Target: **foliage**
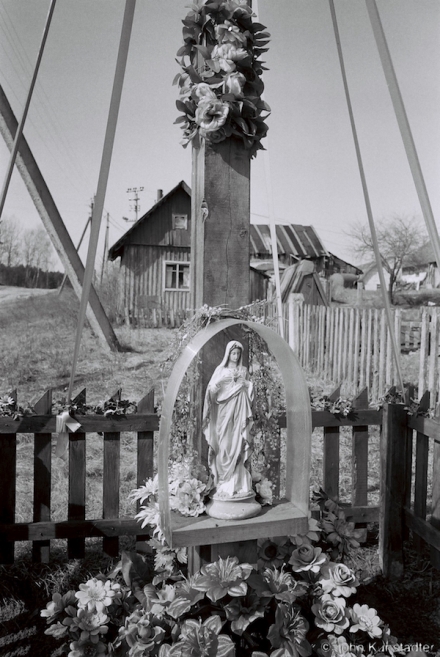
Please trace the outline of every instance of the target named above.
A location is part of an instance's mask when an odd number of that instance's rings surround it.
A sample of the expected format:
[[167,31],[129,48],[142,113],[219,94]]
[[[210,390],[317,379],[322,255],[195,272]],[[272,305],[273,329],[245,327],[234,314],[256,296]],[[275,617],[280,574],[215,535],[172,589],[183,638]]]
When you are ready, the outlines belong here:
[[374,608],[356,601],[351,606],[348,599],[355,595],[359,583],[354,572],[343,561],[344,556],[357,549],[356,532],[346,521],[342,510],[321,491],[317,496],[321,509],[319,521],[310,518],[308,535],[261,540],[258,544],[258,566],[240,562],[234,556],[207,564],[191,577],[175,570],[168,578],[154,578],[146,559],[135,553],[123,553],[121,561],[108,576],[98,575],[63,595],[56,592],[41,614],[48,622],[46,633],[63,642],[63,652],[71,657],[106,655],[137,657],[156,656],[160,657],[238,655],[245,657],[307,657],[312,654],[322,657],[335,657],[340,654],[360,656],[372,641],[382,639],[384,652],[399,652],[396,642]]
[[217,143],[231,137],[241,139],[252,157],[262,147],[261,141],[269,130],[264,120],[271,109],[262,98],[264,86],[261,77],[264,67],[259,58],[267,49],[269,35],[264,25],[253,21],[252,9],[242,0],[228,0],[189,5],[190,10],[183,22],[183,36],[184,44],[177,53],[183,72],[177,75],[174,81],[179,87],[180,98],[176,102],[177,109],[183,113],[175,122],[182,125],[184,133],[182,143],[185,147],[190,141],[198,148],[201,137],[212,143]]
[[[404,264],[410,264],[415,253],[427,240],[426,235],[417,218],[413,217],[394,214],[389,219],[377,221],[376,230],[382,264],[389,275],[389,291],[391,300],[393,300],[393,291]],[[374,248],[369,226],[358,222],[352,224],[347,233],[351,239],[355,252],[362,257],[375,258]]]

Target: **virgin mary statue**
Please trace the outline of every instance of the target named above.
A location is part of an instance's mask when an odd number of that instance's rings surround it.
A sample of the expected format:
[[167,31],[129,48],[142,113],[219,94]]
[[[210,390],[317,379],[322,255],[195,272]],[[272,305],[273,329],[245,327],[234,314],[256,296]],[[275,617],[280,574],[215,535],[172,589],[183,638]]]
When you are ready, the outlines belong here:
[[250,439],[250,430],[252,423],[252,415],[253,385],[248,376],[248,369],[242,365],[243,345],[235,340],[227,344],[223,360],[213,373],[206,391],[203,416],[203,428],[205,437],[209,446],[209,463],[214,485],[213,500],[237,500],[253,496],[251,475],[245,465],[251,455]]

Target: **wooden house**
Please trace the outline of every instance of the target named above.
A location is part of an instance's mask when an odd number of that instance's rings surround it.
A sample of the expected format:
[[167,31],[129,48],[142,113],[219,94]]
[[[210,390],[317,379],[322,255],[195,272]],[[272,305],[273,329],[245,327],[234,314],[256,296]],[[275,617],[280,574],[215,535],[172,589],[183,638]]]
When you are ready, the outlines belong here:
[[191,232],[191,189],[182,181],[166,195],[159,193],[156,203],[110,248],[108,256],[111,261],[121,257],[121,291],[124,307],[128,316],[137,317],[144,308],[187,310],[190,306],[190,254]]
[[[190,291],[191,198],[191,189],[183,180],[166,195],[159,194],[156,202],[109,250],[109,260],[121,259],[120,296],[125,315],[134,318],[141,316],[146,309],[180,312],[191,308]],[[291,224],[276,226],[279,262],[281,270],[305,259],[313,263],[314,271],[325,277],[339,269],[338,258],[327,251],[313,227]],[[273,268],[269,225],[263,224],[250,224],[250,302],[267,298],[271,288],[270,278]],[[352,267],[346,263],[342,264],[346,267]]]

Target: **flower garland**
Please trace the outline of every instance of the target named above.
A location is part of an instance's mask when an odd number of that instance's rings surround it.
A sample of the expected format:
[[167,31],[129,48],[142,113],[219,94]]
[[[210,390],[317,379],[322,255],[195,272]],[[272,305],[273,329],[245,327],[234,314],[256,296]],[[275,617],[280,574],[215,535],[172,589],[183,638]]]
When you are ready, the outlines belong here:
[[139,657],[143,656],[172,657],[215,657],[219,655],[247,657],[307,657],[313,654],[322,657],[359,657],[370,654],[372,642],[380,642],[380,653],[392,656],[405,651],[374,608],[362,603],[357,592],[361,577],[344,563],[344,556],[356,550],[356,532],[344,520],[342,510],[321,491],[318,496],[321,512],[320,520],[309,519],[308,535],[262,539],[258,541],[258,564],[240,563],[235,556],[206,564],[195,574],[187,577],[177,571],[167,578],[152,579],[154,574],[145,559],[136,553],[123,553],[121,561],[108,576],[100,574],[61,596],[57,591],[41,613],[49,626],[44,632],[63,643],[60,649],[69,657],[100,656]]
[[220,2],[207,2],[199,6],[195,4],[190,5],[191,10],[183,21],[183,34],[184,44],[177,53],[179,63],[183,71],[176,76],[174,82],[179,88],[179,98],[176,102],[177,109],[184,114],[176,119],[175,123],[182,124],[184,135],[181,144],[186,147],[190,141],[199,148],[201,137],[214,144],[231,137],[241,139],[252,158],[261,147],[261,141],[266,135],[268,127],[264,121],[271,109],[262,98],[264,86],[261,77],[264,67],[259,58],[267,49],[269,35],[264,25],[253,21],[254,13],[244,0],[232,0]]
[[[122,400],[114,396],[109,399],[96,405],[91,405],[79,400],[75,400],[68,403],[65,398],[53,402],[52,407],[52,414],[58,415],[66,411],[70,414],[83,415],[94,414],[107,416],[118,415],[124,415],[137,412],[137,403],[127,400]],[[23,417],[28,417],[36,414],[34,407],[31,404],[24,407],[18,404],[14,394],[10,393],[0,397],[0,417],[12,417],[15,421]]]

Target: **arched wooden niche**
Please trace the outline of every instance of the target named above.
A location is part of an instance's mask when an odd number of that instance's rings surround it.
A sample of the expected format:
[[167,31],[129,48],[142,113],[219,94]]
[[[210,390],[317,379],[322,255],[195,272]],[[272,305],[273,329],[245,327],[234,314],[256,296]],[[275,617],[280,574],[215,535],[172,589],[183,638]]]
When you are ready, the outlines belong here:
[[[198,333],[186,347],[173,367],[163,402],[160,426],[158,456],[159,506],[162,527],[168,544],[173,547],[208,545],[284,535],[305,534],[308,528],[309,488],[312,422],[309,394],[302,368],[288,343],[269,327],[255,322],[232,319],[225,319],[213,323]],[[286,498],[271,507],[264,506],[260,515],[245,520],[229,521],[214,519],[204,514],[195,518],[184,517],[170,511],[168,489],[169,442],[173,411],[180,385],[189,366],[202,347],[219,332],[238,324],[245,325],[256,332],[265,340],[281,371],[285,388],[287,432],[286,441]]]

